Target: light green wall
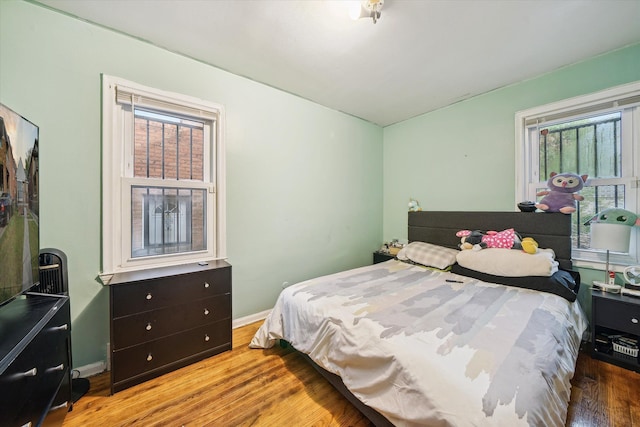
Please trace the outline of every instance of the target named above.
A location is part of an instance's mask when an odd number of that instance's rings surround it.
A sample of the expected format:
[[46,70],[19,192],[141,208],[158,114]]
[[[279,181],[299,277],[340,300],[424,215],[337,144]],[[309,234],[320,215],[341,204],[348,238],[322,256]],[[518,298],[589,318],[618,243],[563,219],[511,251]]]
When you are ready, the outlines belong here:
[[101,128],[100,93],[101,72],[164,90],[187,94],[226,106],[228,255],[233,268],[233,317],[237,318],[271,309],[285,281],[291,283],[314,276],[370,263],[372,253],[382,241],[382,131],[380,127],[176,54],[23,1],[0,0],[0,101],[40,126],[41,246],[61,248],[68,255],[72,319],[72,338],[74,367],[105,360],[108,337],[108,291],[94,280],[100,270],[101,188],[100,163]]
[[383,157],[384,169],[384,239],[407,238],[407,204],[410,197],[417,198],[424,210],[516,210],[515,189],[515,112],[634,81],[640,80],[640,43],[527,81],[490,92],[385,128]]
[[[424,210],[517,210],[515,196],[515,113],[533,107],[635,81],[640,80],[640,44],[636,44],[524,82],[499,89],[427,114],[384,128],[383,158],[384,168],[384,222],[383,239],[388,240],[394,238],[407,239],[407,204],[410,197],[417,198]],[[582,269],[583,282],[590,283],[595,277],[600,278],[600,273]],[[588,312],[590,304],[581,291],[581,297]]]

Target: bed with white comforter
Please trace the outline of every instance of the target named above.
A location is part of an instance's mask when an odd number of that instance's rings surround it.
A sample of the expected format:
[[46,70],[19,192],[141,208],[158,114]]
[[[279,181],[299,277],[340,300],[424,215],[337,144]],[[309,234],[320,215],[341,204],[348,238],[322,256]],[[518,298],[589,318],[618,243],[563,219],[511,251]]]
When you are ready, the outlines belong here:
[[283,290],[270,314],[249,345],[255,348],[268,348],[283,339],[324,369],[340,376],[347,388],[361,401],[377,411],[397,426],[564,426],[575,365],[582,336],[588,324],[579,304],[550,293],[485,282],[462,275],[438,271],[398,260],[389,261],[304,281]]

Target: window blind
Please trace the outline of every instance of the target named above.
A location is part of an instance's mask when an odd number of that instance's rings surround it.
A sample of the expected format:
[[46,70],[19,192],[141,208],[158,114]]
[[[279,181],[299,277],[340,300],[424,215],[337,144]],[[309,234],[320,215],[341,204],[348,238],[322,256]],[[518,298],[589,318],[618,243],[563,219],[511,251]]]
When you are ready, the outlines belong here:
[[169,97],[163,97],[156,94],[148,94],[141,90],[119,85],[116,88],[116,103],[124,105],[129,105],[133,108],[140,107],[166,112],[168,111],[191,117],[214,121],[217,119],[217,112],[212,108],[193,102],[180,101],[179,103],[174,101]]
[[628,96],[606,100],[604,102],[600,100],[588,105],[580,106],[582,107],[568,109],[545,114],[537,117],[528,117],[525,123],[525,127],[532,127],[543,123],[547,125],[559,120],[566,121],[571,117],[588,115],[591,113],[600,113],[604,111],[609,110],[632,108],[640,105],[640,93],[633,93]]

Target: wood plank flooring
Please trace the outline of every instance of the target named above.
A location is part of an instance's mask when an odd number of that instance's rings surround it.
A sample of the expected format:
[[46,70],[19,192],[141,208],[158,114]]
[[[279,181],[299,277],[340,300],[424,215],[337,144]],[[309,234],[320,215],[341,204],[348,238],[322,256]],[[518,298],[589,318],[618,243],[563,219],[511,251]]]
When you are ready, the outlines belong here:
[[[105,373],[91,378],[91,389],[66,416],[63,427],[103,425],[112,427],[117,426],[310,426],[370,426],[368,420],[337,392],[297,353],[277,347],[267,350],[251,350],[247,345],[262,321],[233,330],[233,350],[205,360],[139,385],[109,396],[109,374]],[[587,354],[580,354],[574,379],[567,423],[568,427],[609,426],[640,427],[640,375],[590,358]]]

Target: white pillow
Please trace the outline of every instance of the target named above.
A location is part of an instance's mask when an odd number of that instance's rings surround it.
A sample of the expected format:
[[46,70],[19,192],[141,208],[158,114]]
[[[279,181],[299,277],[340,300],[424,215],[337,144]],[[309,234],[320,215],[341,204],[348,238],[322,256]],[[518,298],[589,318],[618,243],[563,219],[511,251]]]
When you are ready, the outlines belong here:
[[538,249],[538,252],[534,254],[529,254],[519,250],[499,248],[489,248],[476,251],[472,250],[459,251],[456,258],[459,265],[463,267],[484,273],[499,276],[513,277],[532,276],[551,276],[557,271],[559,263],[555,259],[555,254],[552,249]]
[[434,267],[440,269],[445,269],[456,263],[456,255],[460,252],[457,250],[423,242],[412,242],[401,249],[397,255],[397,259],[405,261],[409,260],[415,263],[430,267]]

